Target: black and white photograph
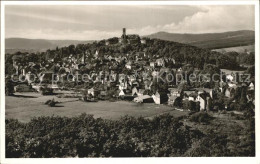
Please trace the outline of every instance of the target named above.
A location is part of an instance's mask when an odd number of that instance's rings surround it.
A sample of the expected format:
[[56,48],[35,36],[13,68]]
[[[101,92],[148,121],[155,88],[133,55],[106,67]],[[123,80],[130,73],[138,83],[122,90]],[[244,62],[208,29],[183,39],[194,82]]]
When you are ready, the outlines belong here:
[[164,2],[107,1],[103,2],[65,1],[53,2],[7,1],[1,3],[1,157],[2,163],[12,163],[23,159],[64,158],[74,159],[83,157],[86,162],[90,158],[114,158],[167,157],[171,159],[175,157],[250,157],[256,162],[257,153],[256,129],[259,124],[259,101],[259,85],[259,23],[259,6],[257,1],[234,1],[230,3],[206,3]]

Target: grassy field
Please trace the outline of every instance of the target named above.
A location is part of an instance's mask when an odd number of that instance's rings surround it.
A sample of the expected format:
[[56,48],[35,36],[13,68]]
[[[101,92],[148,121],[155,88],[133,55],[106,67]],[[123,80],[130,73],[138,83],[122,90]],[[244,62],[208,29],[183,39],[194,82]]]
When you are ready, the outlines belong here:
[[[169,113],[177,117],[187,114],[187,112],[184,112],[173,110],[173,108],[164,105],[148,104],[141,104],[132,102],[122,101],[111,102],[107,101],[91,102],[84,102],[80,101],[76,98],[58,98],[55,96],[43,96],[38,93],[15,93],[15,96],[6,96],[6,118],[13,118],[17,119],[22,122],[28,122],[31,118],[35,117],[44,116],[50,116],[54,115],[65,116],[71,117],[79,115],[82,113],[92,114],[96,118],[100,117],[102,118],[115,120],[121,117],[126,115],[138,117],[141,116],[148,118],[150,118],[160,114]],[[57,101],[61,102],[55,107],[50,107],[43,104],[48,100],[53,98]]]
[[223,52],[221,53],[226,52],[232,52],[232,51],[240,53],[246,52],[244,51],[246,50],[250,52],[254,52],[255,50],[255,45],[249,45],[247,46],[239,46],[226,48],[216,49],[215,49],[212,51]]

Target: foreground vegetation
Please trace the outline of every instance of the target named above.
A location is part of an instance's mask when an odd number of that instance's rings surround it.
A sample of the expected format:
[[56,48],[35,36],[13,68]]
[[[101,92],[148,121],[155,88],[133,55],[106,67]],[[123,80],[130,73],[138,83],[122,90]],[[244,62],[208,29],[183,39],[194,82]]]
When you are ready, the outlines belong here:
[[[226,119],[225,126],[219,127],[221,123],[208,114],[199,112],[186,117],[176,118],[168,114],[155,117],[152,119],[136,118],[127,116],[115,121],[98,118],[94,119],[92,115],[81,114],[80,116],[71,118],[65,117],[41,117],[35,118],[27,123],[22,123],[17,120],[11,119],[6,119],[6,157],[29,157],[34,158],[39,157],[145,157],[154,156],[158,157],[169,156],[255,156],[254,137],[254,121],[252,113],[248,113],[239,117],[232,113],[231,119]],[[232,123],[232,119],[235,124],[237,121],[244,126],[238,126]],[[192,127],[187,124],[191,123]]]

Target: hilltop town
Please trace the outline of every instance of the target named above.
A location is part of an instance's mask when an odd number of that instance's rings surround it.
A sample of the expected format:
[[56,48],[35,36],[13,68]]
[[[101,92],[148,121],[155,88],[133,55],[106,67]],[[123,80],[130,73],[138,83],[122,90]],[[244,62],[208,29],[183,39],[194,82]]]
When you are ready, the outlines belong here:
[[[116,37],[84,45],[71,46],[59,48],[36,54],[20,53],[6,55],[6,73],[7,83],[12,78],[16,82],[6,85],[6,94],[11,95],[14,91],[23,92],[34,90],[40,92],[48,89],[53,91],[60,89],[79,91],[82,94],[80,98],[85,101],[98,100],[121,99],[144,103],[166,104],[184,110],[198,111],[205,110],[242,110],[249,107],[253,110],[255,101],[254,98],[254,65],[250,67],[244,67],[239,63],[252,64],[254,60],[254,54],[246,54],[230,53],[224,54],[174,42],[145,38],[141,38],[137,35],[127,35],[124,27],[122,37]],[[208,74],[211,76],[215,74],[220,75],[215,77],[198,76]],[[197,75],[195,78],[187,78],[190,74]]]
[[[121,36],[86,44],[72,45],[36,53],[23,53],[5,54],[5,67],[6,83],[5,87],[6,99],[6,143],[7,157],[117,157],[176,156],[255,156],[254,138],[255,84],[255,64],[254,53],[245,52],[241,53],[233,52],[222,53],[175,42],[148,38],[137,35],[127,35],[125,27]],[[60,150],[59,154],[55,150]]]
[[[0,141],[2,148],[0,163],[16,162],[20,159],[30,161],[24,158],[33,158],[37,160],[48,158],[49,164],[55,158],[68,158],[83,162],[89,158],[120,158],[130,162],[129,158],[161,157],[165,162],[174,163],[174,160],[180,161],[184,157],[221,157],[221,163],[237,161],[234,157],[248,157],[247,162],[258,161],[257,154],[257,107],[258,103],[256,97],[258,89],[256,74],[258,75],[257,58],[259,54],[257,33],[259,34],[256,18],[258,3],[216,2],[193,4],[189,2],[140,2],[74,2],[63,3],[51,2],[20,2],[4,3],[1,11],[4,16],[2,23],[4,28],[2,38],[4,60],[2,72],[5,84],[1,85],[5,93],[1,106],[2,122],[0,127],[3,131]],[[149,162],[154,158],[148,158]]]

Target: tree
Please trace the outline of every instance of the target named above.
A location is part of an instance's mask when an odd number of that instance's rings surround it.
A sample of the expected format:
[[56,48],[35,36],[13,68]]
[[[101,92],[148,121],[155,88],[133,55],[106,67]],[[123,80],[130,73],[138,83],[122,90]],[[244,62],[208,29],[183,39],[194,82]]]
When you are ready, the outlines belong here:
[[175,100],[173,105],[177,107],[182,107],[182,98],[181,97],[177,97]]
[[220,55],[217,59],[216,63],[218,67],[222,68],[223,69],[239,69],[240,67],[235,58],[234,60],[234,57],[230,57],[227,55]]
[[188,90],[189,88],[189,87],[185,81],[182,81],[178,86],[178,90]]
[[197,107],[196,109],[197,105],[196,107],[196,102],[192,101],[189,101],[190,110],[193,111],[197,111]]
[[200,111],[200,102],[196,102],[196,111]]
[[207,111],[213,110],[212,109],[213,103],[211,98],[209,98],[207,104]]
[[6,79],[5,88],[5,95],[10,96],[12,96],[14,92],[14,85],[11,79]]
[[241,104],[246,104],[247,102],[246,91],[246,87],[242,87],[241,90],[240,103]]
[[250,74],[251,78],[254,78],[255,76],[255,66],[253,66],[249,67],[246,71],[246,73]]

